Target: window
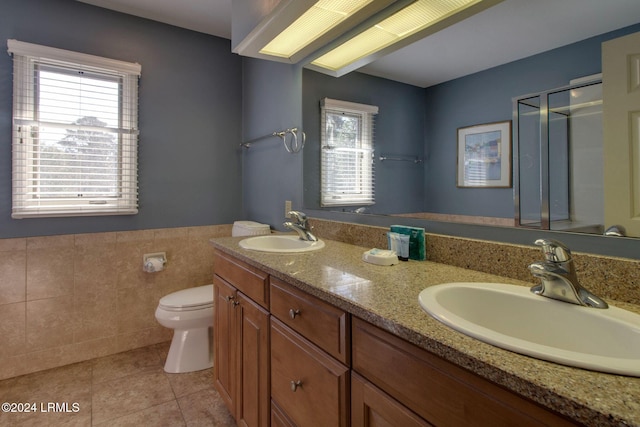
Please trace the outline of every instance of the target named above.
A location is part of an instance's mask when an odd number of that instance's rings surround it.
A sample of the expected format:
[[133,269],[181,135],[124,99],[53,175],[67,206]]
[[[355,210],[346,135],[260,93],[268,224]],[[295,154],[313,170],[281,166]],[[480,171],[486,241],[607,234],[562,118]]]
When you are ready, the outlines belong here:
[[137,214],[137,195],[138,81],[141,69],[140,65],[11,40],[7,41],[14,63],[13,138],[13,193],[12,218]]
[[321,103],[321,206],[328,206],[371,205],[375,204],[374,195],[374,166],[373,161],[374,147],[373,140],[374,116],[378,111],[378,107],[325,98]]

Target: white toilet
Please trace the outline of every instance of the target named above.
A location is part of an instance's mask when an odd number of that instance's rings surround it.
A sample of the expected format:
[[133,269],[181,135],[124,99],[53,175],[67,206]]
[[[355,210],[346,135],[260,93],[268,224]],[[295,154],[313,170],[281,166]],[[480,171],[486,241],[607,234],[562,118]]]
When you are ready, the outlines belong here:
[[212,347],[213,307],[213,284],[181,290],[167,295],[161,298],[155,313],[156,318],[160,324],[168,328],[174,329],[173,337],[165,365],[164,370],[169,373],[183,373],[206,369],[213,366]]

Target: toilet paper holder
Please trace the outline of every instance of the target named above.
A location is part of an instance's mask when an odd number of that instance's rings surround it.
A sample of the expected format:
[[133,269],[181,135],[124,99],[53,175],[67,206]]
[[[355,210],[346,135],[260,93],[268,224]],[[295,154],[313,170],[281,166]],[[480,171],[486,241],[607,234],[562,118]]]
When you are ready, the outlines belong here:
[[143,270],[150,273],[162,271],[167,261],[166,252],[159,252],[157,253],[143,254]]

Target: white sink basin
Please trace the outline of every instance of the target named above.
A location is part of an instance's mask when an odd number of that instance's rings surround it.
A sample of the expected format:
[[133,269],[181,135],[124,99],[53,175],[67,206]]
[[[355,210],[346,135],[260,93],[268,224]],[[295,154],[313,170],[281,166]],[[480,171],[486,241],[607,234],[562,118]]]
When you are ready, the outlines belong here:
[[562,364],[603,372],[634,376],[640,376],[640,315],[611,306],[607,309],[588,308],[535,295],[526,287],[493,283],[449,283],[426,288],[419,294],[419,303],[424,310],[439,321],[465,334],[490,344],[525,355]]
[[322,249],[325,245],[324,241],[320,240],[314,242],[301,240],[298,235],[265,235],[261,236],[251,237],[240,241],[239,244],[242,248],[247,249],[266,252],[287,253],[292,253],[307,252]]

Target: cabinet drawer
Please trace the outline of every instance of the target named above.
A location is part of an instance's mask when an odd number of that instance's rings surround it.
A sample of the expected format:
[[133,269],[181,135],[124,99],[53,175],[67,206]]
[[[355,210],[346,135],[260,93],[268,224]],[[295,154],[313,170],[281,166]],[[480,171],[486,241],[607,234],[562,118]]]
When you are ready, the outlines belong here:
[[271,313],[284,323],[343,363],[349,364],[350,352],[350,318],[347,313],[327,303],[277,279],[271,278],[270,293]]
[[252,266],[219,251],[215,251],[214,256],[214,272],[219,276],[235,287],[247,296],[265,308],[269,309],[269,299],[268,274]]
[[271,395],[272,399],[292,423],[299,427],[334,426],[349,426],[350,381],[348,368],[323,352],[272,316],[271,321]]
[[353,318],[352,353],[353,369],[398,401],[432,424],[440,426],[479,426],[516,425],[520,427],[549,425],[560,426],[574,425],[568,420],[506,390],[470,372],[456,366],[447,361],[361,320]]

